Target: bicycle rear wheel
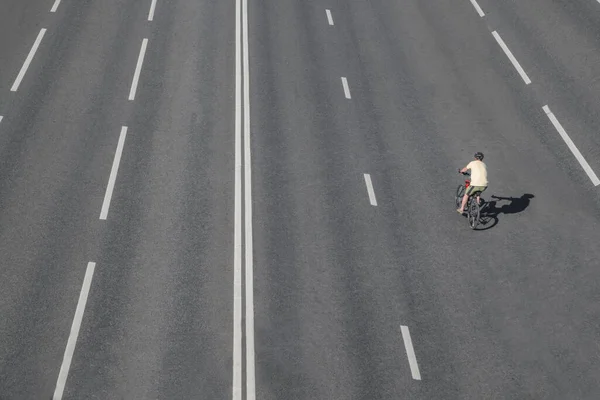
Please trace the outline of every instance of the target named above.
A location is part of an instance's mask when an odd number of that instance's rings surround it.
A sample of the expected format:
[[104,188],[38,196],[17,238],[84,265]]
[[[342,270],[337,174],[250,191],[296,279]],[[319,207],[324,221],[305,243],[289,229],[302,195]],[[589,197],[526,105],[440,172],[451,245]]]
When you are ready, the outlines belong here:
[[472,198],[470,202],[469,201],[470,204],[468,208],[468,214],[469,224],[471,227],[471,229],[476,229],[480,221],[480,207],[476,198]]
[[463,185],[459,185],[457,189],[455,200],[456,206],[458,209],[461,205],[463,195],[464,197],[465,190],[465,186]]

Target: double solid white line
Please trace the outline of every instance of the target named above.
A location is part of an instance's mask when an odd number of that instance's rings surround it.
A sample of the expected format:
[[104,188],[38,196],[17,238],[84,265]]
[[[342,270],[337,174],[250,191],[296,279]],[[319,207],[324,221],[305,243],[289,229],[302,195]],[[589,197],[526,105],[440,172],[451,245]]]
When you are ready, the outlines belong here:
[[[243,396],[242,381],[243,383],[242,347],[243,331],[245,335],[245,366],[246,400],[255,400],[254,304],[253,299],[253,261],[252,204],[250,110],[249,81],[248,14],[248,5],[247,0],[236,0],[236,14],[235,30],[236,34],[235,53],[235,151],[234,226],[234,264],[233,295],[234,307],[233,318],[233,369],[232,400],[241,400]],[[242,305],[243,293],[245,297],[245,316],[242,315]],[[242,275],[246,276],[242,287]],[[242,258],[242,250],[246,251]]]
[[17,91],[23,78],[24,77],[33,58],[47,30],[44,28],[42,28],[39,33],[26,59],[19,72],[17,77],[14,82],[10,90],[13,92]]

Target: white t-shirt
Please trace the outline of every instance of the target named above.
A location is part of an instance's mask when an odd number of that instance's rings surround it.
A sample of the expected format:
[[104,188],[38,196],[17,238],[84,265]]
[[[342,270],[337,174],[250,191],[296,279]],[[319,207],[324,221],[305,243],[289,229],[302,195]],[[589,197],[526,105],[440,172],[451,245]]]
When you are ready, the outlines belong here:
[[487,170],[486,164],[478,160],[474,160],[469,163],[466,168],[471,170],[471,181],[470,185],[477,186],[488,187]]

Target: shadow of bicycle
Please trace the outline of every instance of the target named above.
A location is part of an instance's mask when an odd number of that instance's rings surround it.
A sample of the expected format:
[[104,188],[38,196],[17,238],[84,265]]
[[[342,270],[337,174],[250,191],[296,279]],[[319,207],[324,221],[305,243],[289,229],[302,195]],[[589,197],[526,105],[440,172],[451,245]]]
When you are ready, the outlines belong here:
[[477,230],[485,230],[490,229],[497,225],[499,221],[498,217],[502,214],[508,215],[509,214],[516,214],[522,212],[529,206],[531,201],[535,196],[531,194],[524,194],[520,197],[507,197],[492,195],[491,198],[495,200],[486,202],[481,211],[480,218],[480,224]]

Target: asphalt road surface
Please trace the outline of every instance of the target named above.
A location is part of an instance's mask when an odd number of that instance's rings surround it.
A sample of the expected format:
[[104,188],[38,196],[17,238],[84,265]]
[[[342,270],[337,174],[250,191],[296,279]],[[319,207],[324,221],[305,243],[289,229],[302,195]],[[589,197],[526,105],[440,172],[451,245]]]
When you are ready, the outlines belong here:
[[[600,179],[600,5],[596,0],[461,1],[133,0],[8,0],[0,3],[0,399],[261,399],[600,399]],[[470,161],[475,151],[483,151],[489,171],[488,206],[483,223],[474,232],[455,210],[454,192],[463,179],[455,171]]]

